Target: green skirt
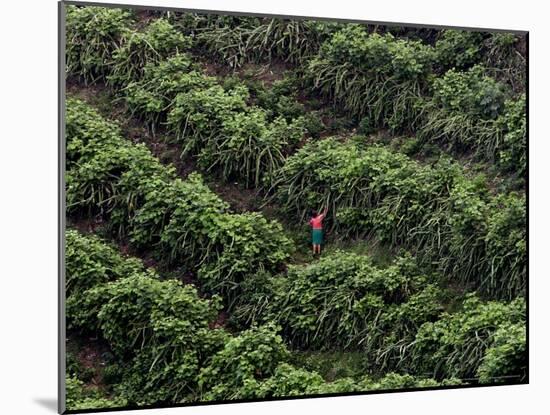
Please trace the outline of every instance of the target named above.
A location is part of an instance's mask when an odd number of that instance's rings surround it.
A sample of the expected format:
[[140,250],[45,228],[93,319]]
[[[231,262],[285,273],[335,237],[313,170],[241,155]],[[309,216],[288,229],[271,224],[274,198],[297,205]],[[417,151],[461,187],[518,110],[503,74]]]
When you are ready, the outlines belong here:
[[321,245],[323,242],[323,230],[321,229],[312,229],[312,244],[315,245]]

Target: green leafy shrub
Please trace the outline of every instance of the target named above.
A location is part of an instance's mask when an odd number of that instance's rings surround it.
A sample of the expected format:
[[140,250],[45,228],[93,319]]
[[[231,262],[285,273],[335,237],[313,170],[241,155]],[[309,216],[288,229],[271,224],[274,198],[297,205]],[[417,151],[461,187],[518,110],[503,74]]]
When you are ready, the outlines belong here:
[[130,258],[123,258],[116,249],[105,244],[102,240],[95,236],[85,236],[74,230],[70,229],[65,233],[66,241],[65,259],[66,279],[66,296],[79,295],[91,287],[144,271],[144,267],[140,260]]
[[453,69],[449,70],[440,78],[436,78],[433,83],[434,93],[434,102],[450,112],[462,112],[485,119],[494,119],[503,110],[505,94],[504,86],[497,81],[485,75],[482,66],[475,66],[465,72],[459,72]]
[[207,170],[220,170],[223,179],[244,178],[246,187],[259,186],[264,178],[268,179],[272,177],[275,171],[283,165],[287,149],[291,148],[300,140],[304,133],[303,119],[290,123],[282,118],[277,118],[271,124],[267,123],[265,112],[258,109],[252,109],[246,112],[239,113],[223,121],[223,126],[215,141],[207,145],[199,154],[199,163]]
[[131,11],[122,8],[88,7],[68,6],[66,16],[66,70],[69,74],[83,77],[87,82],[94,82],[98,80],[104,80],[110,70],[110,63],[113,53],[120,43],[123,36],[129,29],[132,23],[133,15]]
[[230,114],[246,110],[246,102],[249,98],[249,93],[246,87],[240,85],[229,91],[224,90],[221,85],[214,85],[205,89],[193,89],[186,93],[181,93],[176,96],[168,116],[168,125],[180,140],[186,138],[184,152],[197,152],[201,147],[201,143],[214,135],[218,134],[221,129],[223,120],[229,118]]
[[[223,345],[227,336],[223,331],[210,329],[210,324],[215,320],[220,309],[220,299],[215,297],[209,300],[199,299],[195,288],[174,280],[160,281],[155,273],[131,269],[132,273],[110,282],[100,282],[86,291],[76,292],[69,299],[68,310],[73,310],[78,305],[77,318],[73,320],[73,326],[99,331],[118,358],[126,361],[116,393],[129,402],[141,404],[169,401],[174,402],[184,398],[191,399],[196,390],[196,379],[199,367],[206,359]],[[107,268],[112,261],[107,245],[103,245],[102,249],[96,249],[97,267]],[[100,244],[97,238],[80,236],[92,243]],[[137,261],[126,259],[127,267],[131,266]],[[101,252],[109,254],[102,257]],[[96,319],[97,323],[89,324]]]
[[499,116],[495,122],[495,126],[501,133],[500,144],[498,147],[498,156],[497,161],[506,171],[513,172],[520,176],[524,176],[527,171],[527,128],[526,105],[526,96],[523,94],[515,99],[506,101],[504,112]]
[[98,316],[102,333],[116,353],[121,356],[131,356],[130,363],[123,375],[119,390],[129,401],[141,404],[148,404],[168,401],[173,402],[193,398],[199,368],[207,358],[224,344],[226,335],[223,331],[210,329],[209,325],[214,321],[220,308],[220,299],[215,297],[209,300],[199,299],[195,288],[174,280],[161,281],[147,276],[133,276],[95,289],[106,291],[108,299],[101,307]]
[[[69,170],[66,175],[67,195],[67,208],[69,212],[85,208],[91,213],[109,214],[115,208],[120,208],[120,203],[124,204],[125,208],[132,208],[131,201],[123,200],[123,193],[119,191],[118,185],[124,175],[135,174],[144,170],[164,171],[163,167],[144,144],[126,144],[120,141],[120,146],[104,147],[96,148],[97,152],[94,157],[87,161],[79,164],[78,168]],[[129,169],[133,173],[128,173]]]
[[382,146],[370,146],[364,149],[352,143],[343,143],[331,138],[307,144],[289,158],[277,174],[277,179],[273,184],[275,196],[286,213],[299,215],[300,220],[305,220],[308,213],[313,209],[329,206],[329,214],[326,220],[326,227],[342,236],[364,235],[374,230],[381,239],[396,243],[409,240],[416,220],[422,220],[422,213],[439,208],[448,186],[458,174],[457,165],[442,163],[437,170],[422,166],[402,154],[394,152]]
[[426,142],[435,142],[445,146],[456,152],[472,152],[480,158],[492,161],[496,159],[503,146],[501,137],[502,125],[506,123],[500,117],[505,109],[505,100],[508,93],[505,85],[486,75],[482,67],[477,65],[464,72],[459,72],[453,69],[449,70],[440,78],[436,78],[433,82],[434,95],[432,100],[426,103],[424,115],[419,127],[418,134],[421,139]]
[[322,383],[316,382],[311,384],[307,389],[307,394],[325,394],[332,393],[361,392],[381,390],[401,390],[415,388],[424,388],[441,386],[459,385],[463,383],[458,379],[445,379],[439,383],[436,379],[416,377],[408,374],[404,375],[390,372],[385,374],[378,379],[373,379],[367,376],[365,376],[356,381],[350,378],[339,379],[333,382],[326,382]]
[[400,346],[408,343],[422,323],[434,320],[441,311],[440,301],[441,293],[435,286],[429,283],[429,278],[421,274],[411,257],[398,258],[393,265],[383,268],[376,268],[369,257],[343,252],[335,252],[323,258],[319,262],[306,266],[290,266],[285,279],[277,284],[266,308],[264,319],[275,321],[283,327],[282,335],[293,345],[301,349],[329,349],[335,347],[351,349],[360,349],[374,358],[372,363],[378,365],[391,364]]
[[[161,281],[154,271],[137,267],[138,261],[134,259],[124,259],[96,237],[79,235],[70,230],[67,245],[70,252],[90,247],[89,261],[93,261],[94,268],[101,272],[117,267],[118,275],[114,275],[112,281],[100,281],[86,290],[75,291],[68,297],[67,310],[71,329],[83,329],[100,334],[107,342],[117,359],[115,388],[117,395],[130,404],[147,404],[196,399],[198,370],[210,357],[221,348],[229,335],[223,330],[209,328],[222,308],[220,298],[200,299],[195,288],[175,280]],[[86,254],[79,251],[81,257]],[[77,266],[81,261],[72,264]]]
[[260,213],[251,213],[219,215],[216,228],[212,230],[213,240],[217,249],[216,260],[206,263],[199,269],[198,276],[204,287],[213,292],[222,292],[230,305],[240,293],[240,285],[249,274],[260,271],[273,272],[281,268],[281,264],[286,260],[293,248],[293,244],[284,234],[281,225],[276,222],[266,220]]
[[276,333],[277,329],[273,324],[244,331],[227,342],[222,350],[215,354],[208,365],[202,369],[199,375],[199,385],[201,389],[201,399],[212,400],[238,399],[255,397],[258,392],[258,383],[274,374],[279,364],[289,358],[289,353],[281,337]]
[[184,181],[178,178],[167,185],[163,185],[146,195],[146,201],[133,218],[131,234],[132,240],[142,246],[146,246],[150,243],[160,242],[164,251],[169,254],[171,260],[179,263],[198,264],[210,257],[216,256],[213,252],[213,237],[211,233],[216,223],[216,218],[228,210],[228,204],[223,201],[205,185],[201,176],[197,173],[193,173]]
[[527,378],[527,369],[526,348],[527,342],[525,325],[523,322],[518,324],[503,325],[494,333],[492,345],[486,351],[483,359],[476,372],[480,383],[494,383],[516,381],[524,382]]
[[70,410],[88,410],[93,409],[116,408],[123,407],[128,405],[127,401],[123,398],[119,397],[109,398],[105,396],[97,389],[84,388],[84,383],[75,377],[66,376],[66,407]]
[[156,63],[169,57],[189,49],[192,43],[191,39],[176,31],[169,22],[162,18],[154,20],[140,31],[127,31],[121,40],[120,45],[113,51],[112,58],[112,68],[107,78],[108,82],[112,85],[116,86],[125,85],[132,81],[139,80],[143,73],[143,69],[147,64]]
[[[504,337],[503,332],[513,325],[525,326],[525,299],[519,298],[509,303],[493,302],[482,303],[476,296],[471,296],[464,302],[462,310],[452,314],[444,314],[440,320],[434,323],[425,323],[418,332],[409,356],[412,360],[411,367],[416,373],[428,373],[439,378],[453,377],[464,378],[475,378],[478,371],[486,382],[491,375],[509,376],[517,380],[524,375],[525,355],[521,353],[522,336],[515,338],[513,351],[504,345],[510,337]],[[483,369],[477,369],[483,364]]]
[[433,54],[432,48],[416,41],[407,41],[395,38],[390,34],[382,35],[370,34],[360,25],[349,25],[337,32],[321,46],[318,56],[310,61],[305,74],[310,78],[313,89],[346,111],[359,118],[369,117],[372,126],[386,126],[394,130],[413,127],[419,112],[418,103],[427,82],[427,76],[430,71]]
[[175,98],[167,120],[169,126],[183,143],[183,154],[191,154],[198,155],[199,163],[206,169],[220,171],[223,179],[239,178],[244,179],[247,187],[260,184],[262,177],[269,177],[284,161],[286,149],[297,143],[304,134],[303,119],[298,119],[289,123],[281,117],[269,122],[265,111],[256,107],[248,107],[249,91],[244,86],[238,85],[228,91],[218,85],[205,89],[197,89],[178,94]]
[[153,131],[162,123],[166,121],[166,115],[170,109],[175,96],[179,93],[185,93],[197,88],[206,88],[214,85],[214,78],[205,76],[196,70],[190,56],[181,54],[156,63],[147,63],[143,69],[143,75],[139,80],[130,82],[120,90],[131,114],[136,115],[145,120]]
[[158,342],[164,345],[163,338],[174,336],[175,330],[171,332],[163,324],[173,323],[175,319],[187,319],[186,332],[179,333],[178,342],[192,341],[181,336],[185,334],[191,336],[202,328],[207,328],[209,323],[215,319],[220,308],[219,298],[214,298],[210,301],[199,299],[195,288],[189,285],[183,285],[178,281],[173,280],[161,281],[146,275],[136,275],[118,280],[110,284],[101,285],[93,289],[101,291],[105,290],[109,300],[102,305],[98,316],[102,333],[114,351],[120,354],[135,352],[148,346],[153,342]]
[[97,111],[80,100],[68,97],[66,101],[66,113],[65,117],[66,137],[66,166],[69,171],[77,161],[82,162],[89,159],[90,156],[94,155],[100,146],[110,145],[114,142],[118,142],[121,134],[120,128],[117,124],[108,121],[101,117]]
[[[327,384],[323,378],[317,373],[294,367],[287,363],[280,363],[275,370],[274,375],[258,385],[256,395],[263,398],[270,397],[278,397],[301,396],[311,393],[316,387],[320,389]],[[323,393],[321,392],[313,392],[316,393]]]
[[483,42],[484,37],[482,33],[478,32],[449,29],[442,31],[435,45],[435,50],[437,62],[442,68],[449,69],[455,68],[458,69],[466,69],[480,62],[482,58]]

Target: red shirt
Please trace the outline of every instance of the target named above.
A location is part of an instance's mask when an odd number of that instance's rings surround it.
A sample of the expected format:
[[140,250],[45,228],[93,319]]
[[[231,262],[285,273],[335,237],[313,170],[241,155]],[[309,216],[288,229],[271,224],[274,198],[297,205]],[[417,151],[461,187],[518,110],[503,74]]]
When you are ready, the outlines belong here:
[[313,229],[322,229],[322,220],[324,219],[325,215],[321,214],[311,219],[309,222]]

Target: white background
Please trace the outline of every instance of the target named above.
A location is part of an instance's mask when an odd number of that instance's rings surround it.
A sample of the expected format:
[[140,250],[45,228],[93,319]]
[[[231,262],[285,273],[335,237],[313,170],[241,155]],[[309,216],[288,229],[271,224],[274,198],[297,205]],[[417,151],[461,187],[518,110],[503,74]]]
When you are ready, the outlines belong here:
[[[0,178],[1,184],[0,203],[0,296],[0,414],[51,414],[55,412],[57,383],[57,236],[57,5],[55,0],[11,1],[2,2],[0,65],[0,121]],[[349,413],[466,414],[534,414],[547,413],[550,399],[548,299],[550,294],[546,264],[549,257],[545,244],[549,232],[547,215],[548,163],[548,116],[549,38],[548,14],[543,1],[459,1],[379,0],[363,1],[357,0],[317,1],[278,0],[266,1],[224,0],[180,1],[143,0],[135,3],[141,4],[221,10],[432,24],[530,30],[530,272],[530,385],[522,386],[346,397],[169,409],[133,412],[143,414],[255,414],[259,411],[266,414],[303,412],[320,414]]]

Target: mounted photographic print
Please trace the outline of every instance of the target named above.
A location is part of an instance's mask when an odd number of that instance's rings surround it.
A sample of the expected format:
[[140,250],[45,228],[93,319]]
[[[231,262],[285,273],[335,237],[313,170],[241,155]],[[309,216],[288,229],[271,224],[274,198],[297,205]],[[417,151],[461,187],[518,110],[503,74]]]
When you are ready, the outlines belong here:
[[62,2],[60,6],[60,173],[61,192],[60,269],[60,412],[143,408],[498,385],[528,383],[527,326],[527,83],[528,33],[521,32],[275,16]]

